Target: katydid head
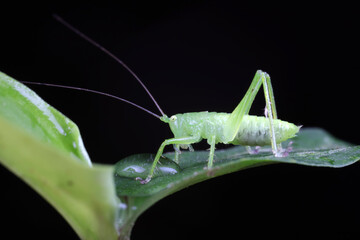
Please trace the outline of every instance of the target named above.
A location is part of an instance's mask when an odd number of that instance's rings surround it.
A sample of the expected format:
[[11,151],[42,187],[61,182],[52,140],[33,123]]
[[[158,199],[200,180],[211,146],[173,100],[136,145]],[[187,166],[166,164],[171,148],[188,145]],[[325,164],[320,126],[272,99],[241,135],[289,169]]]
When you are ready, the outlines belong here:
[[160,117],[160,120],[166,123],[169,123],[170,122],[170,118],[165,114],[164,115]]
[[173,116],[169,117],[166,115],[162,115],[164,116],[160,117],[160,120],[164,122],[169,124],[171,130],[174,134],[174,136],[178,136],[178,134],[175,134],[179,131],[177,130],[178,128],[178,120],[177,122],[178,117],[175,115],[171,115]]
[[175,115],[173,115],[169,118],[165,113],[161,118],[160,116],[160,120],[166,123],[167,123],[171,124],[169,123],[174,122],[177,120],[177,116]]
[[174,115],[170,116],[172,117],[168,117],[166,114],[159,118],[164,122],[169,124],[171,130],[175,137],[179,137],[186,136],[186,132],[185,134],[183,125],[184,121],[183,114],[178,114]]

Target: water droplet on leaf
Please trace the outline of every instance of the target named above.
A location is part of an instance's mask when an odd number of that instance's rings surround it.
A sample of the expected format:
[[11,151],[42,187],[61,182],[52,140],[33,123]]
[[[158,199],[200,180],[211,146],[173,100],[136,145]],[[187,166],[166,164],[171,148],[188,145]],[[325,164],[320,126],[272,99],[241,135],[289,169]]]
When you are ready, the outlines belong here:
[[[154,159],[154,155],[150,154],[136,154],[127,157],[119,161],[115,166],[115,174],[120,177],[134,178],[139,177],[145,179],[148,175],[152,165]],[[162,157],[159,161],[154,172],[153,178],[159,176],[172,175],[177,173],[181,171],[180,166],[170,159]]]

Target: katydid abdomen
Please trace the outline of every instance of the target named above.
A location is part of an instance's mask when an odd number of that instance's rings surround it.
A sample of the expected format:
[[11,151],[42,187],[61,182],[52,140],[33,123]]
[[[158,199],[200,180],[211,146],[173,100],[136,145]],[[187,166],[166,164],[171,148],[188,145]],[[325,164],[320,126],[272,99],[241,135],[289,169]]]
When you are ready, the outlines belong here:
[[[246,115],[242,120],[240,127],[234,140],[230,143],[235,145],[254,146],[262,146],[271,145],[270,128],[269,124],[269,120],[265,117]],[[300,127],[288,122],[277,119],[274,119],[274,126],[276,142],[280,143],[289,139],[295,137],[296,133],[299,131]]]
[[[262,146],[271,145],[269,118],[249,115],[244,116],[241,121],[240,127],[234,139],[230,142],[226,142],[223,131],[224,126],[230,115],[229,113],[205,112],[196,112],[192,113],[176,114],[176,120],[170,122],[170,127],[176,138],[191,136],[199,136],[199,141],[205,139],[210,140],[212,136],[216,136],[215,143],[225,143],[237,145],[252,146]],[[291,123],[277,119],[274,119],[273,123],[275,132],[276,142],[280,143],[290,138],[293,138],[299,130],[299,127]]]

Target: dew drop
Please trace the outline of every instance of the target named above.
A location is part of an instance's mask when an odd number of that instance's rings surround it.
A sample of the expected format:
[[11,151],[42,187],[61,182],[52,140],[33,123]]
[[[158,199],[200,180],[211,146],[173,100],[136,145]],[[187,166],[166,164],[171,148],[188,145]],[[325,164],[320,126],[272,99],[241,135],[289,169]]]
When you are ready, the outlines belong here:
[[[121,160],[115,165],[115,172],[116,176],[120,177],[135,178],[139,177],[144,179],[148,175],[152,165],[154,158],[153,154],[135,154],[137,155],[132,155]],[[181,171],[181,167],[169,158],[161,158],[158,163],[156,168],[154,172],[153,178],[159,176],[173,175]]]

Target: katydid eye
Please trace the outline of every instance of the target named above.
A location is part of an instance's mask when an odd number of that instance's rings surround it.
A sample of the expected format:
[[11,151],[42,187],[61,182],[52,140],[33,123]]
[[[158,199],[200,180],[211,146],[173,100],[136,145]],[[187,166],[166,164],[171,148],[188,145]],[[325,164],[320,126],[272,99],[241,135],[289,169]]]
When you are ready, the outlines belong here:
[[177,118],[176,116],[172,116],[171,115],[170,120],[174,122],[175,120],[176,122]]

